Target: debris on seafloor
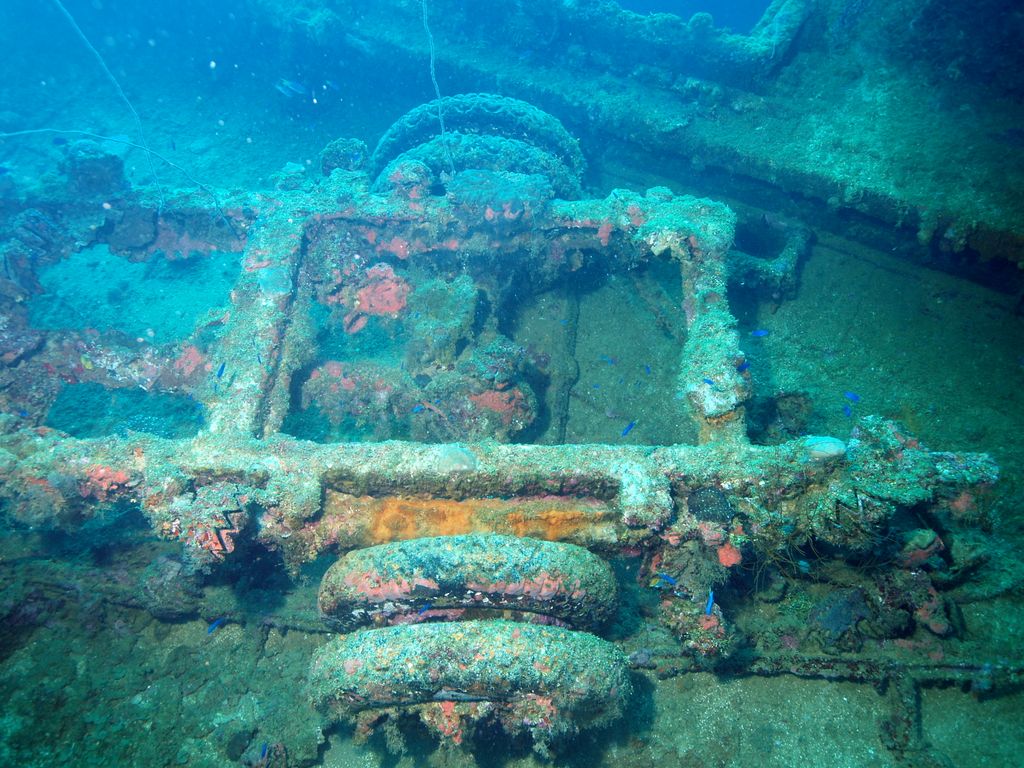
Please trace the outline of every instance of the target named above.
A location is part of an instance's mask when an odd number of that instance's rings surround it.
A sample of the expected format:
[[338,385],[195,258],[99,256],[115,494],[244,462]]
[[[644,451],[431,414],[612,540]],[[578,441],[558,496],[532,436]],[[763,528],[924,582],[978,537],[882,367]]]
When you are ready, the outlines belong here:
[[[235,223],[247,236],[229,307],[200,312],[189,338],[152,346],[117,333],[51,332],[30,342],[11,331],[11,348],[42,348],[22,372],[52,384],[3,394],[36,419],[35,429],[6,416],[0,447],[4,471],[0,490],[11,521],[74,536],[129,506],[163,538],[181,544],[184,561],[159,561],[147,571],[140,598],[159,617],[172,618],[176,601],[193,606],[192,582],[219,567],[244,569],[267,552],[293,574],[325,554],[340,556],[320,580],[318,628],[345,632],[314,651],[308,682],[324,725],[344,721],[362,738],[415,718],[447,746],[472,749],[475,735],[496,724],[512,739],[528,735],[543,756],[565,748],[577,733],[622,719],[634,692],[629,666],[663,676],[703,669],[818,675],[847,660],[847,676],[886,680],[912,638],[950,638],[956,633],[955,609],[942,594],[948,573],[973,568],[969,553],[943,544],[948,530],[980,522],[976,501],[997,478],[996,464],[984,454],[932,451],[893,420],[864,415],[846,439],[802,431],[802,399],[777,397],[772,445],[750,442],[745,418],[753,387],[741,343],[763,344],[770,331],[758,328],[741,335],[726,300],[736,216],[724,205],[658,188],[582,200],[583,155],[559,121],[522,101],[486,94],[465,94],[416,108],[393,125],[364,164],[356,142],[332,143],[317,186],[284,185],[275,204],[242,209]],[[558,294],[580,271],[627,271],[658,260],[679,273],[681,315],[686,326],[673,401],[693,423],[696,445],[532,444],[516,441],[564,418],[568,397],[550,397],[538,355],[515,337],[521,293]],[[62,381],[186,395],[202,405],[202,429],[186,438],[127,428],[116,435],[76,438],[39,425],[58,395]],[[653,592],[647,619],[675,643],[671,659],[633,648],[609,630],[620,608],[620,580],[607,561],[638,560],[637,581]],[[185,251],[238,244],[188,198],[168,201],[159,226],[172,219]],[[805,625],[782,634],[754,622],[744,595],[766,571],[774,606],[803,605]],[[255,748],[250,736],[241,749],[253,765],[284,764],[284,744]],[[222,642],[236,618],[218,610],[206,624],[211,643]],[[128,242],[142,214],[113,222],[103,236]],[[636,438],[653,413],[622,416],[619,438]],[[977,663],[929,670],[936,680],[961,683]],[[459,140],[450,144],[432,126],[441,106]],[[601,367],[617,371],[626,365],[607,355]],[[526,271],[529,287],[510,288]],[[1019,679],[1013,667],[998,682]]]

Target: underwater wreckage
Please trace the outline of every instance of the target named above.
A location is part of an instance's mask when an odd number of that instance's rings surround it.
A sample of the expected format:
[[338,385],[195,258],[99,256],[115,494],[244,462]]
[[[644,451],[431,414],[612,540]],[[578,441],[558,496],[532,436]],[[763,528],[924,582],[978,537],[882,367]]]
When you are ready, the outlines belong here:
[[[228,309],[205,318],[187,340],[147,349],[117,333],[38,331],[12,324],[5,329],[5,362],[23,377],[70,376],[111,389],[140,387],[148,393],[190,393],[206,413],[204,429],[177,439],[138,432],[81,440],[46,427],[24,428],[9,414],[0,443],[4,513],[18,524],[75,533],[120,506],[137,507],[160,536],[180,543],[192,572],[239,564],[255,548],[277,552],[288,569],[337,554],[319,589],[323,629],[341,632],[314,654],[309,693],[328,721],[345,720],[363,735],[416,717],[448,745],[467,745],[482,722],[528,737],[543,754],[585,729],[613,722],[630,703],[631,668],[654,664],[601,637],[619,600],[610,558],[639,557],[641,578],[660,591],[657,619],[680,640],[681,655],[657,666],[660,677],[702,669],[871,681],[889,692],[893,714],[884,726],[886,745],[899,754],[915,751],[915,687],[924,683],[1019,685],[1022,669],[985,659],[929,656],[911,644],[864,643],[861,620],[874,641],[951,635],[956,613],[942,592],[979,566],[976,551],[943,544],[948,531],[971,527],[998,468],[987,455],[930,450],[896,422],[865,415],[848,438],[802,435],[768,446],[750,442],[744,418],[752,387],[726,288],[738,274],[773,296],[786,289],[808,235],[794,229],[776,252],[755,257],[732,250],[737,217],[726,205],[657,188],[586,200],[581,192],[582,154],[559,121],[523,101],[486,94],[464,94],[421,106],[397,121],[370,155],[357,141],[339,139],[321,153],[323,176],[315,185],[280,184],[277,192],[235,196],[214,209],[202,190],[157,201],[125,185],[114,158],[89,145],[68,153],[68,188],[107,202],[85,212],[58,198],[24,211],[5,259],[21,285],[34,285],[34,268],[96,242],[143,262],[157,241],[168,251],[243,250]],[[694,424],[692,445],[567,444],[561,438],[574,378],[553,365],[539,388],[498,316],[546,295],[556,307],[552,336],[569,355],[577,316],[559,287],[590,269],[622,274],[654,261],[678,271],[676,306],[685,328],[673,400]],[[758,563],[757,591],[777,601],[805,575],[807,550],[834,564],[813,576],[842,587],[816,610],[807,642],[756,636],[719,603],[749,563]],[[362,442],[317,442],[288,432],[289,420],[315,407],[335,426],[357,424],[370,437]],[[392,356],[381,359],[336,359],[318,345],[332,335],[355,341],[362,334],[390,340]],[[5,394],[7,408],[43,410],[50,401],[28,388]],[[543,416],[555,438],[545,445],[514,442]],[[894,529],[902,536],[885,564],[860,567]],[[447,133],[437,131],[437,109],[445,111]]]

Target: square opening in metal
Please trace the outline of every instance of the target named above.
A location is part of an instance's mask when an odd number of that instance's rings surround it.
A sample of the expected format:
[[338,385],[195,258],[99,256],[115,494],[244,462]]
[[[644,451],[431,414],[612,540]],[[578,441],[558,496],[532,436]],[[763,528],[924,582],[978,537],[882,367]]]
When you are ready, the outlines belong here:
[[[603,254],[580,243],[566,245],[560,234],[512,223],[487,242],[477,232],[466,239],[454,236],[413,246],[408,238],[365,224],[348,222],[319,226],[308,240],[298,283],[299,311],[306,312],[304,333],[311,341],[291,381],[289,410],[280,430],[294,437],[324,443],[399,440],[433,443],[491,440],[543,444],[579,443],[668,444],[697,442],[697,430],[675,392],[686,333],[678,262],[616,251],[614,239]],[[557,269],[538,269],[536,264],[558,260]]]

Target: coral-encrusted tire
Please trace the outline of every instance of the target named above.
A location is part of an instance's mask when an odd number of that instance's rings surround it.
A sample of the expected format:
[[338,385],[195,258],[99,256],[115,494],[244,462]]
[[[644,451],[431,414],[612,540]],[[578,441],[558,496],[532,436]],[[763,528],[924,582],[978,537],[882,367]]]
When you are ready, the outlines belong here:
[[[462,727],[484,717],[494,716],[508,732],[529,731],[540,744],[585,728],[606,725],[621,716],[632,691],[627,661],[619,648],[593,635],[561,628],[504,621],[471,621],[382,628],[355,632],[332,641],[315,652],[309,680],[314,704],[335,720],[351,719],[368,710],[382,710],[384,715],[414,710],[443,737],[456,737]],[[455,708],[467,703],[488,704],[461,713]]]
[[362,626],[473,618],[511,618],[532,623],[555,624],[581,629],[597,629],[609,618],[617,602],[617,586],[610,565],[584,548],[569,544],[492,534],[424,538],[390,543],[349,552],[330,568],[322,580],[318,604],[327,624],[343,632]]

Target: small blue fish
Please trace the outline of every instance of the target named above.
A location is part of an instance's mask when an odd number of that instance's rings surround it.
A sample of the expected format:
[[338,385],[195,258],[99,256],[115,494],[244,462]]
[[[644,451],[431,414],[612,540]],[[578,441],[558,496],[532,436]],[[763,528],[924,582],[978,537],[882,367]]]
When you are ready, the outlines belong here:
[[218,369],[216,374],[216,378],[221,379],[225,371],[226,366],[226,362],[222,362]]
[[418,611],[418,615],[421,616],[423,615],[433,607],[431,603],[427,603]]
[[418,404],[412,407],[411,412],[414,413],[418,413],[423,411],[424,410],[424,406],[422,404]]
[[657,572],[656,576],[671,586],[675,586],[677,584],[677,580],[673,577],[667,574],[662,572]]
[[652,371],[650,365],[645,365],[644,367],[646,375],[650,375]]
[[632,431],[636,424],[635,420],[628,423],[626,427],[622,430],[621,436],[624,437],[626,436]]
[[713,609],[714,603],[714,592],[710,591],[705,607],[705,615],[711,615]]
[[703,380],[704,383],[710,386],[714,386],[715,383],[713,379],[705,377]]
[[268,752],[269,748],[269,744],[267,742],[263,742],[261,749],[260,756],[260,760],[263,761],[266,759]]
[[210,635],[226,622],[226,617],[222,617],[217,619],[210,623],[207,630],[207,634]]
[[599,358],[601,361],[605,362],[610,365],[615,365],[617,361],[613,358],[607,355],[600,355]]
[[851,391],[844,391],[843,396],[850,401],[855,403],[861,400],[860,396],[856,393]]
[[766,329],[757,329],[752,331],[751,331],[750,335],[754,337],[761,338],[765,337],[769,335],[769,331]]
[[742,373],[748,370],[750,366],[750,362],[748,360],[744,360],[736,365],[735,368],[737,372]]
[[852,409],[849,404],[845,404],[842,409],[843,414],[847,417],[852,417]]

